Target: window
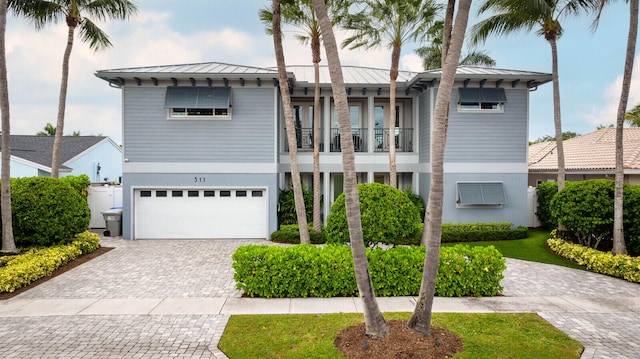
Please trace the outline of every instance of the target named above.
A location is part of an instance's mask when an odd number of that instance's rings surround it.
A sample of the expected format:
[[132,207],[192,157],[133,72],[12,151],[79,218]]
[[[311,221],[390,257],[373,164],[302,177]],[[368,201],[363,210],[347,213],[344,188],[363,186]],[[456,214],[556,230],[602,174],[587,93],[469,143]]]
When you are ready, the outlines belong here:
[[174,190],[173,192],[172,190],[172,197],[183,197],[183,191],[178,191]]
[[220,191],[220,197],[230,197],[231,195],[231,191],[225,190],[224,191]]
[[247,191],[243,191],[245,190],[241,191],[236,191],[236,197],[246,197],[247,195]]
[[502,112],[504,109],[504,104],[506,101],[506,95],[503,88],[459,88],[459,95],[458,110],[459,112],[472,111],[479,111]]
[[182,119],[186,118],[193,119],[230,119],[231,113],[231,102],[230,104],[231,93],[230,88],[224,87],[181,87],[175,86],[167,88],[165,100],[165,106],[171,119]]
[[199,197],[199,191],[195,190],[192,190],[188,191],[188,197]]
[[255,190],[253,191],[252,192],[252,197],[262,197],[263,195],[263,191],[261,190]]
[[140,192],[140,197],[151,197],[151,191],[149,190],[144,190]]
[[206,190],[203,192],[203,196],[206,197],[215,197],[215,191],[211,190]]
[[457,206],[503,206],[506,202],[506,198],[502,182],[457,182]]
[[167,197],[167,191],[163,191],[165,190],[161,191],[156,191],[156,197]]

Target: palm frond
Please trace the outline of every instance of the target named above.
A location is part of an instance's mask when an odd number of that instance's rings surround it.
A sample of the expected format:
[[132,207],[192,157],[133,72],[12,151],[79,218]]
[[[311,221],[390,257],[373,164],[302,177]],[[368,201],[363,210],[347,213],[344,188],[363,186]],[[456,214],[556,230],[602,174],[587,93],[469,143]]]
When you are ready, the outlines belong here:
[[90,48],[95,51],[102,49],[113,46],[108,38],[107,34],[88,18],[84,18],[79,26],[79,33],[80,39],[84,42],[88,43]]

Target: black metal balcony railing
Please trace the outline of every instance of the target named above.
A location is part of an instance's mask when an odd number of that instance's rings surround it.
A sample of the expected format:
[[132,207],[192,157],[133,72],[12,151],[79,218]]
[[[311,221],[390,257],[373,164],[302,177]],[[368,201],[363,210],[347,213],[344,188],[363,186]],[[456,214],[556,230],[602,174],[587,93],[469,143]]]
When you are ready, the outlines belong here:
[[[355,152],[367,152],[367,128],[352,128],[352,136],[354,147]],[[330,152],[341,152],[341,141],[340,136],[339,129],[335,128],[331,128],[331,135]]]
[[[397,152],[413,152],[413,128],[395,128],[395,147]],[[313,152],[313,128],[296,128],[296,136],[297,148],[299,152]],[[391,144],[390,128],[375,128],[374,135],[373,152],[388,152]],[[352,136],[355,152],[367,152],[368,148],[368,128],[352,128]],[[331,128],[330,152],[341,152],[341,147],[339,129]],[[320,131],[320,151],[324,152],[324,133],[322,129]],[[288,153],[289,147],[285,132],[284,150]]]
[[[313,142],[313,128],[296,128],[296,136],[297,148],[299,152],[312,152],[314,147]],[[321,153],[324,149],[323,142],[323,131],[324,130],[320,129],[320,149]],[[286,131],[285,136],[284,144],[285,152],[288,152],[289,150],[288,142],[286,138]]]
[[[395,128],[395,147],[397,152],[413,152],[412,139],[413,141],[413,128]],[[390,128],[376,128],[374,131],[374,135],[375,145],[374,152],[388,152],[391,145]]]

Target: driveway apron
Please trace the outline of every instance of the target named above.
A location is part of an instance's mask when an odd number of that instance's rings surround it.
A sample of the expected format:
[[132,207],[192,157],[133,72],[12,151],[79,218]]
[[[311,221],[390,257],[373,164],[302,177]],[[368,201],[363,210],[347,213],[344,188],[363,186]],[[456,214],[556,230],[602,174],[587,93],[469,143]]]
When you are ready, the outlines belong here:
[[[0,301],[0,358],[183,358],[226,358],[216,347],[231,313],[308,313],[325,312],[327,308],[337,311],[362,311],[358,298],[302,299],[257,299],[241,298],[242,293],[235,289],[231,256],[239,246],[250,244],[272,244],[263,240],[148,240],[132,241],[108,237],[101,240],[102,245],[114,249],[78,267],[8,300]],[[536,312],[556,327],[582,343],[586,348],[581,358],[639,358],[640,351],[640,285],[597,274],[550,265],[507,259],[503,296],[492,298],[437,298],[433,311],[496,312]],[[398,298],[381,298],[382,309],[389,311],[411,311],[416,298]]]

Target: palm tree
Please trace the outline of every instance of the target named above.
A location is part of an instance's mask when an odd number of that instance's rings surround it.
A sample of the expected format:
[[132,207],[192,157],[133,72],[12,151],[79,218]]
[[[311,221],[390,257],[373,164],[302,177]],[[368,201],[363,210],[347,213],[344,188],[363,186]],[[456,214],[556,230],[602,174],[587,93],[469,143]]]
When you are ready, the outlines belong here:
[[[431,45],[427,46],[423,46],[416,49],[415,53],[423,59],[423,67],[425,71],[434,69],[438,69],[442,67],[442,46],[444,27],[444,21],[437,21],[428,31],[431,41]],[[488,52],[481,50],[470,49],[470,51],[463,55],[458,65],[474,65],[479,66],[494,67],[496,64],[495,60],[489,56]]]
[[[444,154],[446,143],[447,119],[454,80],[468,21],[471,0],[461,0],[459,4],[453,27],[449,24],[453,23],[453,11],[445,19],[445,29],[450,29],[450,33],[445,30],[444,37],[445,42],[442,73],[436,97],[431,149],[432,157],[431,161],[432,171],[425,220],[425,228],[422,235],[422,242],[427,244],[426,254],[420,291],[416,306],[407,326],[426,336],[430,335],[431,318],[435,289],[435,284],[438,270],[441,244],[443,197],[444,185]],[[455,0],[449,0],[448,8],[453,9]]]
[[46,25],[51,22],[56,23],[64,19],[68,27],[67,43],[63,58],[61,84],[60,88],[56,132],[52,154],[51,177],[57,178],[59,173],[59,161],[60,148],[63,134],[69,71],[69,61],[74,41],[75,31],[79,27],[81,41],[88,43],[91,49],[98,50],[112,46],[107,36],[90,18],[101,21],[108,19],[124,20],[137,11],[137,7],[130,0],[8,0],[9,7],[17,14],[32,20],[37,30],[41,30]]
[[[311,48],[315,80],[314,90],[313,125],[313,226],[315,232],[320,232],[322,229],[321,214],[321,202],[320,169],[319,163],[320,153],[320,107],[319,64],[321,60],[321,35],[319,25],[311,0],[295,0],[281,5],[281,11],[282,21],[292,24],[300,29],[304,33],[295,36],[303,45],[310,44]],[[328,11],[332,13],[332,24],[336,24],[340,22],[346,9],[344,0],[331,0],[326,2]],[[260,11],[259,15],[262,22],[270,26],[273,20],[273,14],[269,8]]]
[[[627,251],[624,239],[623,216],[624,161],[623,146],[623,128],[625,120],[625,113],[627,106],[633,69],[637,36],[639,3],[639,0],[630,0],[630,9],[629,28],[621,94],[616,119],[616,160],[615,183],[614,208],[614,224],[613,243],[612,254],[626,254]],[[600,0],[596,24],[602,9],[608,0]],[[638,105],[631,112],[635,110],[637,115],[638,109]]]
[[640,104],[634,107],[630,110],[625,113],[624,118],[627,123],[632,127],[640,127]]
[[40,131],[36,133],[36,136],[55,136],[56,132],[56,128],[50,123],[47,123],[43,129],[43,131]]
[[363,310],[367,337],[376,339],[386,337],[389,332],[389,327],[381,313],[376,300],[371,279],[364,245],[357,187],[353,141],[350,130],[349,109],[340,60],[338,53],[338,48],[333,31],[331,22],[328,16],[324,0],[312,0],[318,18],[331,77],[333,95],[338,116],[339,128],[342,146],[342,154],[344,181],[345,204],[357,286],[363,302]]
[[271,29],[267,28],[267,32],[271,32],[274,40],[274,48],[277,62],[280,93],[282,100],[286,131],[289,148],[291,164],[291,173],[295,205],[301,244],[311,244],[306,215],[306,212],[298,164],[297,145],[291,100],[289,92],[289,84],[286,67],[282,42],[281,19],[281,8],[279,0],[273,0],[272,3]]
[[2,221],[2,247],[0,252],[5,253],[17,253],[14,238],[12,226],[11,203],[10,178],[10,111],[8,91],[8,82],[6,60],[6,46],[5,42],[7,7],[7,0],[0,0],[0,105],[2,128],[1,152],[2,163],[1,167],[0,202],[0,217]]
[[[440,7],[432,0],[364,0],[365,9],[349,17],[345,24],[345,28],[354,31],[353,35],[344,40],[342,46],[354,49],[363,47],[367,49],[377,47],[383,44],[391,49],[390,88],[390,109],[389,114],[390,136],[395,136],[396,105],[395,104],[396,84],[402,45],[411,42],[422,42],[427,35],[427,31],[433,22],[436,14]],[[393,188],[397,186],[395,142],[392,138],[389,150],[390,172],[390,184]]]
[[550,44],[552,55],[552,72],[555,134],[558,163],[558,191],[563,190],[565,182],[565,167],[560,108],[560,98],[558,66],[557,40],[562,36],[563,29],[559,21],[564,17],[574,15],[593,10],[599,0],[486,0],[479,10],[479,14],[488,12],[493,15],[473,26],[472,31],[474,44],[484,40],[492,34],[503,35],[521,30],[530,31],[537,27],[537,34],[543,36]]

